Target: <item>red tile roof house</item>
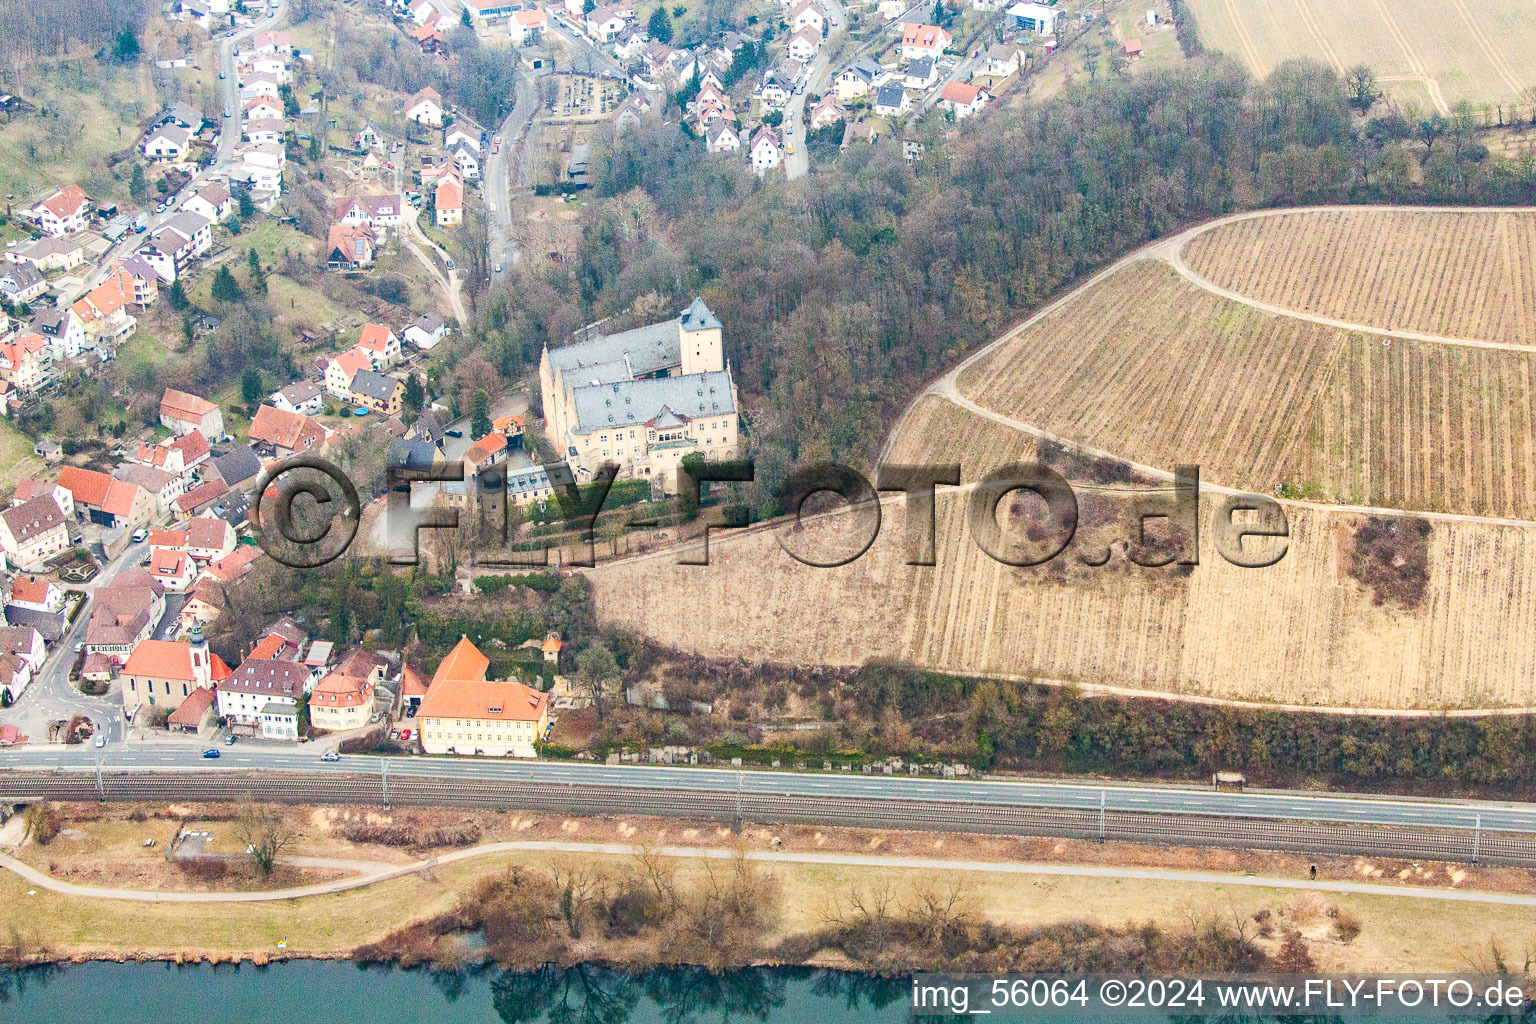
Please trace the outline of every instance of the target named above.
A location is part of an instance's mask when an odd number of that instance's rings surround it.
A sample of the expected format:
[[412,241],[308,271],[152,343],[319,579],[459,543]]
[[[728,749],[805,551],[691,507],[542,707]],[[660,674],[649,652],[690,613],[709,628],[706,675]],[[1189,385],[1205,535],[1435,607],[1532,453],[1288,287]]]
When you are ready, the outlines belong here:
[[325,428],[305,415],[279,410],[273,406],[264,404],[258,409],[249,431],[249,437],[252,443],[267,446],[279,458],[314,449],[322,445],[326,437]]
[[394,366],[401,358],[401,348],[399,339],[388,326],[370,322],[363,326],[356,349],[368,356],[373,369],[382,370]]
[[70,491],[76,506],[93,522],[110,528],[135,529],[148,525],[157,513],[157,498],[140,485],[128,481],[118,480],[106,474],[67,465],[60,471],[59,484]]
[[167,719],[167,730],[174,732],[199,733],[213,722],[215,715],[216,691],[210,688],[199,688],[190,693]]
[[71,184],[56,189],[34,207],[32,211],[43,233],[55,237],[61,236],[84,229],[89,219],[91,198],[77,185]]
[[357,225],[333,224],[328,233],[328,255],[325,262],[328,270],[361,270],[373,266],[378,238],[372,228],[362,224]]
[[198,573],[198,568],[186,551],[161,549],[153,552],[149,568],[155,579],[170,593],[184,593],[193,585]]
[[221,413],[216,405],[199,396],[173,389],[167,389],[163,396],[160,411],[160,423],[180,436],[195,430],[200,431],[205,438],[221,438],[224,434],[224,426]]
[[64,590],[51,580],[35,575],[18,575],[13,582],[9,605],[45,612],[58,612],[64,608]]

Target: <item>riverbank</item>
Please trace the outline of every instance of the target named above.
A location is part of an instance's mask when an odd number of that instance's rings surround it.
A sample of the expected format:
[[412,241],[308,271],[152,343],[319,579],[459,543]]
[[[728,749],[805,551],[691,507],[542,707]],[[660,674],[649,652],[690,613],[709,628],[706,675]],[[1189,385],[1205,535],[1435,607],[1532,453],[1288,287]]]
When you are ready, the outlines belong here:
[[[791,951],[857,915],[850,905],[889,892],[893,917],[936,881],[963,880],[962,896],[977,923],[1026,930],[1074,920],[1112,929],[1151,923],[1172,931],[1205,919],[1241,922],[1258,948],[1272,953],[1289,929],[1304,935],[1320,968],[1359,970],[1427,970],[1465,963],[1487,953],[1490,941],[1517,952],[1527,940],[1531,907],[1454,901],[1478,893],[1536,892],[1528,872],[1375,862],[1322,862],[1315,888],[1300,857],[1058,842],[1049,840],[822,829],[747,829],[739,834],[699,823],[442,812],[459,825],[475,825],[483,840],[550,846],[485,852],[472,847],[416,851],[342,839],[350,820],[381,827],[442,828],[443,816],[296,807],[292,812],[308,829],[293,852],[415,870],[338,893],[237,903],[150,903],[55,893],[8,872],[0,874],[0,942],[12,959],[220,961],[268,962],[291,958],[347,958],[366,945],[426,957],[442,956],[451,944],[398,939],[411,925],[458,913],[479,887],[513,870],[541,880],[581,867],[595,890],[615,886],[635,872],[635,849],[668,844],[676,889],[685,899],[718,885],[726,859],[740,849],[773,878],[775,900],[750,952]],[[77,884],[103,885],[166,863],[162,854],[132,844],[132,824],[164,830],[166,820],[202,822],[197,807],[121,808],[146,820],[125,824],[112,810],[92,805],[60,809],[81,837],[21,851],[27,863]],[[654,940],[595,927],[562,942],[555,957],[647,966],[666,957]],[[808,954],[815,963],[857,967],[843,953],[819,947]],[[109,871],[106,855],[125,858]]]

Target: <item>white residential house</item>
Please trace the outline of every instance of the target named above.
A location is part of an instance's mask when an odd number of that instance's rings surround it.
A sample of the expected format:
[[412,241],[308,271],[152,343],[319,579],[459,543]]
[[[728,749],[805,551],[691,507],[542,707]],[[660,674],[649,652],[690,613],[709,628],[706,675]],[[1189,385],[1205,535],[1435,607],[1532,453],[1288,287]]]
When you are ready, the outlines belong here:
[[234,206],[233,199],[227,187],[216,182],[206,185],[200,189],[190,198],[182,204],[182,211],[195,213],[204,217],[212,223],[220,222],[230,215]]
[[873,106],[874,111],[877,115],[891,117],[902,116],[910,110],[911,104],[910,98],[901,84],[895,83],[890,83],[881,87],[876,94]]
[[478,151],[473,147],[461,144],[451,151],[454,162],[464,178],[468,180],[478,180],[480,176],[480,165]]
[[1006,12],[1014,29],[1048,36],[1056,34],[1058,11],[1053,7],[1033,2],[1019,2],[1008,8]]
[[951,40],[950,32],[939,26],[917,23],[903,23],[901,44],[899,50],[901,56],[909,60],[924,57],[937,59]]
[[90,218],[90,198],[78,185],[71,184],[56,189],[31,209],[42,233],[54,237],[61,237],[84,229]]
[[706,148],[709,153],[733,153],[739,151],[741,147],[740,137],[729,124],[719,123],[712,128],[706,135]]
[[986,91],[968,83],[949,82],[940,94],[939,107],[952,112],[957,121],[979,112],[985,105],[989,98]]
[[281,102],[280,84],[275,78],[264,75],[254,74],[241,78],[239,86],[240,98],[242,102],[261,97],[265,97],[277,103]]
[[242,108],[243,115],[246,119],[257,120],[281,120],[284,115],[280,104],[270,97],[260,96],[245,101]]
[[405,108],[405,115],[409,120],[432,127],[441,127],[443,122],[443,111],[441,95],[430,87],[426,87],[409,99]]
[[536,9],[513,11],[508,21],[509,35],[514,46],[536,45],[541,41],[548,24],[548,17],[544,11]]
[[991,77],[1005,79],[1017,73],[1020,69],[1022,53],[1016,48],[1004,43],[997,43],[987,48],[981,70],[981,74]]
[[242,135],[245,141],[255,145],[281,145],[284,141],[288,126],[286,121],[282,119],[260,118],[245,119],[242,129]]
[[930,58],[920,58],[910,62],[904,74],[904,84],[907,89],[925,90],[931,87],[938,79],[938,71],[935,61]]
[[481,147],[481,129],[470,122],[461,119],[444,130],[443,148],[450,151],[461,144],[470,146],[478,153]]
[[447,336],[449,330],[445,321],[435,314],[424,313],[402,331],[403,340],[409,342],[419,349],[429,351]]
[[39,270],[27,262],[0,266],[0,296],[12,306],[28,303],[47,292],[49,283]]
[[819,51],[822,39],[820,32],[810,28],[805,28],[794,33],[786,47],[786,53],[788,57],[806,63],[810,62]]
[[165,124],[154,129],[146,136],[143,146],[143,154],[152,160],[161,161],[180,162],[188,157],[191,146],[192,132],[188,129],[175,124]]
[[813,131],[824,128],[841,120],[847,121],[847,111],[836,99],[834,95],[828,94],[813,109],[808,119],[809,129]]
[[771,127],[761,126],[754,135],[750,149],[750,159],[754,172],[761,176],[778,167],[783,157],[783,152],[776,133]]
[[324,394],[318,386],[310,381],[297,381],[271,393],[269,397],[270,403],[279,410],[310,416],[318,415],[324,409]]
[[806,0],[794,8],[790,16],[790,27],[792,32],[797,32],[806,28],[813,28],[818,35],[825,35],[830,20],[822,7],[811,0]]

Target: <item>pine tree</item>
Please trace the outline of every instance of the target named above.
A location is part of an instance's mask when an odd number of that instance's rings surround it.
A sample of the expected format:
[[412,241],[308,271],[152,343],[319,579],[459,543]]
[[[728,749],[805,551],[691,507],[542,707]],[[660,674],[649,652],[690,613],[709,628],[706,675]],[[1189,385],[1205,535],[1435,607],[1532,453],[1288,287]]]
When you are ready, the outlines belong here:
[[216,272],[212,282],[211,293],[214,299],[224,302],[238,302],[242,297],[243,293],[227,265],[221,265]]
[[648,33],[652,39],[667,44],[672,39],[673,33],[672,23],[665,6],[658,6],[652,14],[648,23]]
[[403,404],[405,409],[413,419],[420,414],[425,402],[425,396],[424,389],[418,376],[413,373],[406,377],[404,384]]
[[476,438],[480,438],[489,434],[493,428],[489,414],[489,396],[483,388],[479,388],[474,393],[471,421],[471,433]]

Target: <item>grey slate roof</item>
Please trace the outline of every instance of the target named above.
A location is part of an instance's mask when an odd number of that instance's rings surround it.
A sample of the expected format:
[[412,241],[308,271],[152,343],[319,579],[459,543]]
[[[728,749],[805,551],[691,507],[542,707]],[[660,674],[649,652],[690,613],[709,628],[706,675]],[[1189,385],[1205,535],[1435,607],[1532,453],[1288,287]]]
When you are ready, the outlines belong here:
[[438,453],[436,446],[429,441],[419,440],[396,439],[391,442],[388,449],[388,465],[395,467],[417,470],[426,470],[433,467]]
[[875,106],[899,108],[902,102],[904,90],[900,84],[892,83],[881,87],[878,91],[875,102]]
[[177,102],[166,108],[162,113],[158,123],[163,124],[169,121],[174,121],[195,130],[199,128],[204,120],[204,116],[200,110],[183,102]]
[[66,622],[65,615],[61,612],[51,612],[11,605],[5,608],[5,620],[8,625],[16,627],[30,627],[37,630],[48,642],[57,641],[64,633]]
[[549,468],[538,466],[512,471],[507,474],[507,490],[515,494],[540,490],[547,488],[562,488],[575,482],[567,463],[554,464],[552,474]]
[[[698,330],[721,327],[720,323],[700,297],[696,297],[692,304],[675,319],[641,327],[611,335],[601,336],[550,351],[551,365],[565,374],[578,367],[582,369],[581,380],[597,379],[605,384],[617,379],[613,365],[628,359],[628,376],[645,376],[681,363],[681,340],[679,330]],[[589,369],[597,371],[604,363],[610,366],[596,373],[586,373]]]
[[443,427],[434,412],[427,410],[422,412],[413,426],[409,436],[428,440],[435,445],[441,445],[445,436]]
[[642,425],[668,410],[691,418],[735,413],[733,393],[729,371],[724,370],[680,377],[622,381],[604,385],[577,387],[572,392],[577,418],[576,433],[585,434],[606,428]]
[[262,468],[261,459],[249,445],[233,446],[221,454],[215,453],[211,460],[224,483],[232,488],[258,475]]
[[933,74],[933,58],[916,58],[910,62],[906,71],[908,77],[926,80]]
[[396,378],[371,370],[360,370],[354,375],[351,385],[352,394],[358,394],[387,403],[400,381]]

